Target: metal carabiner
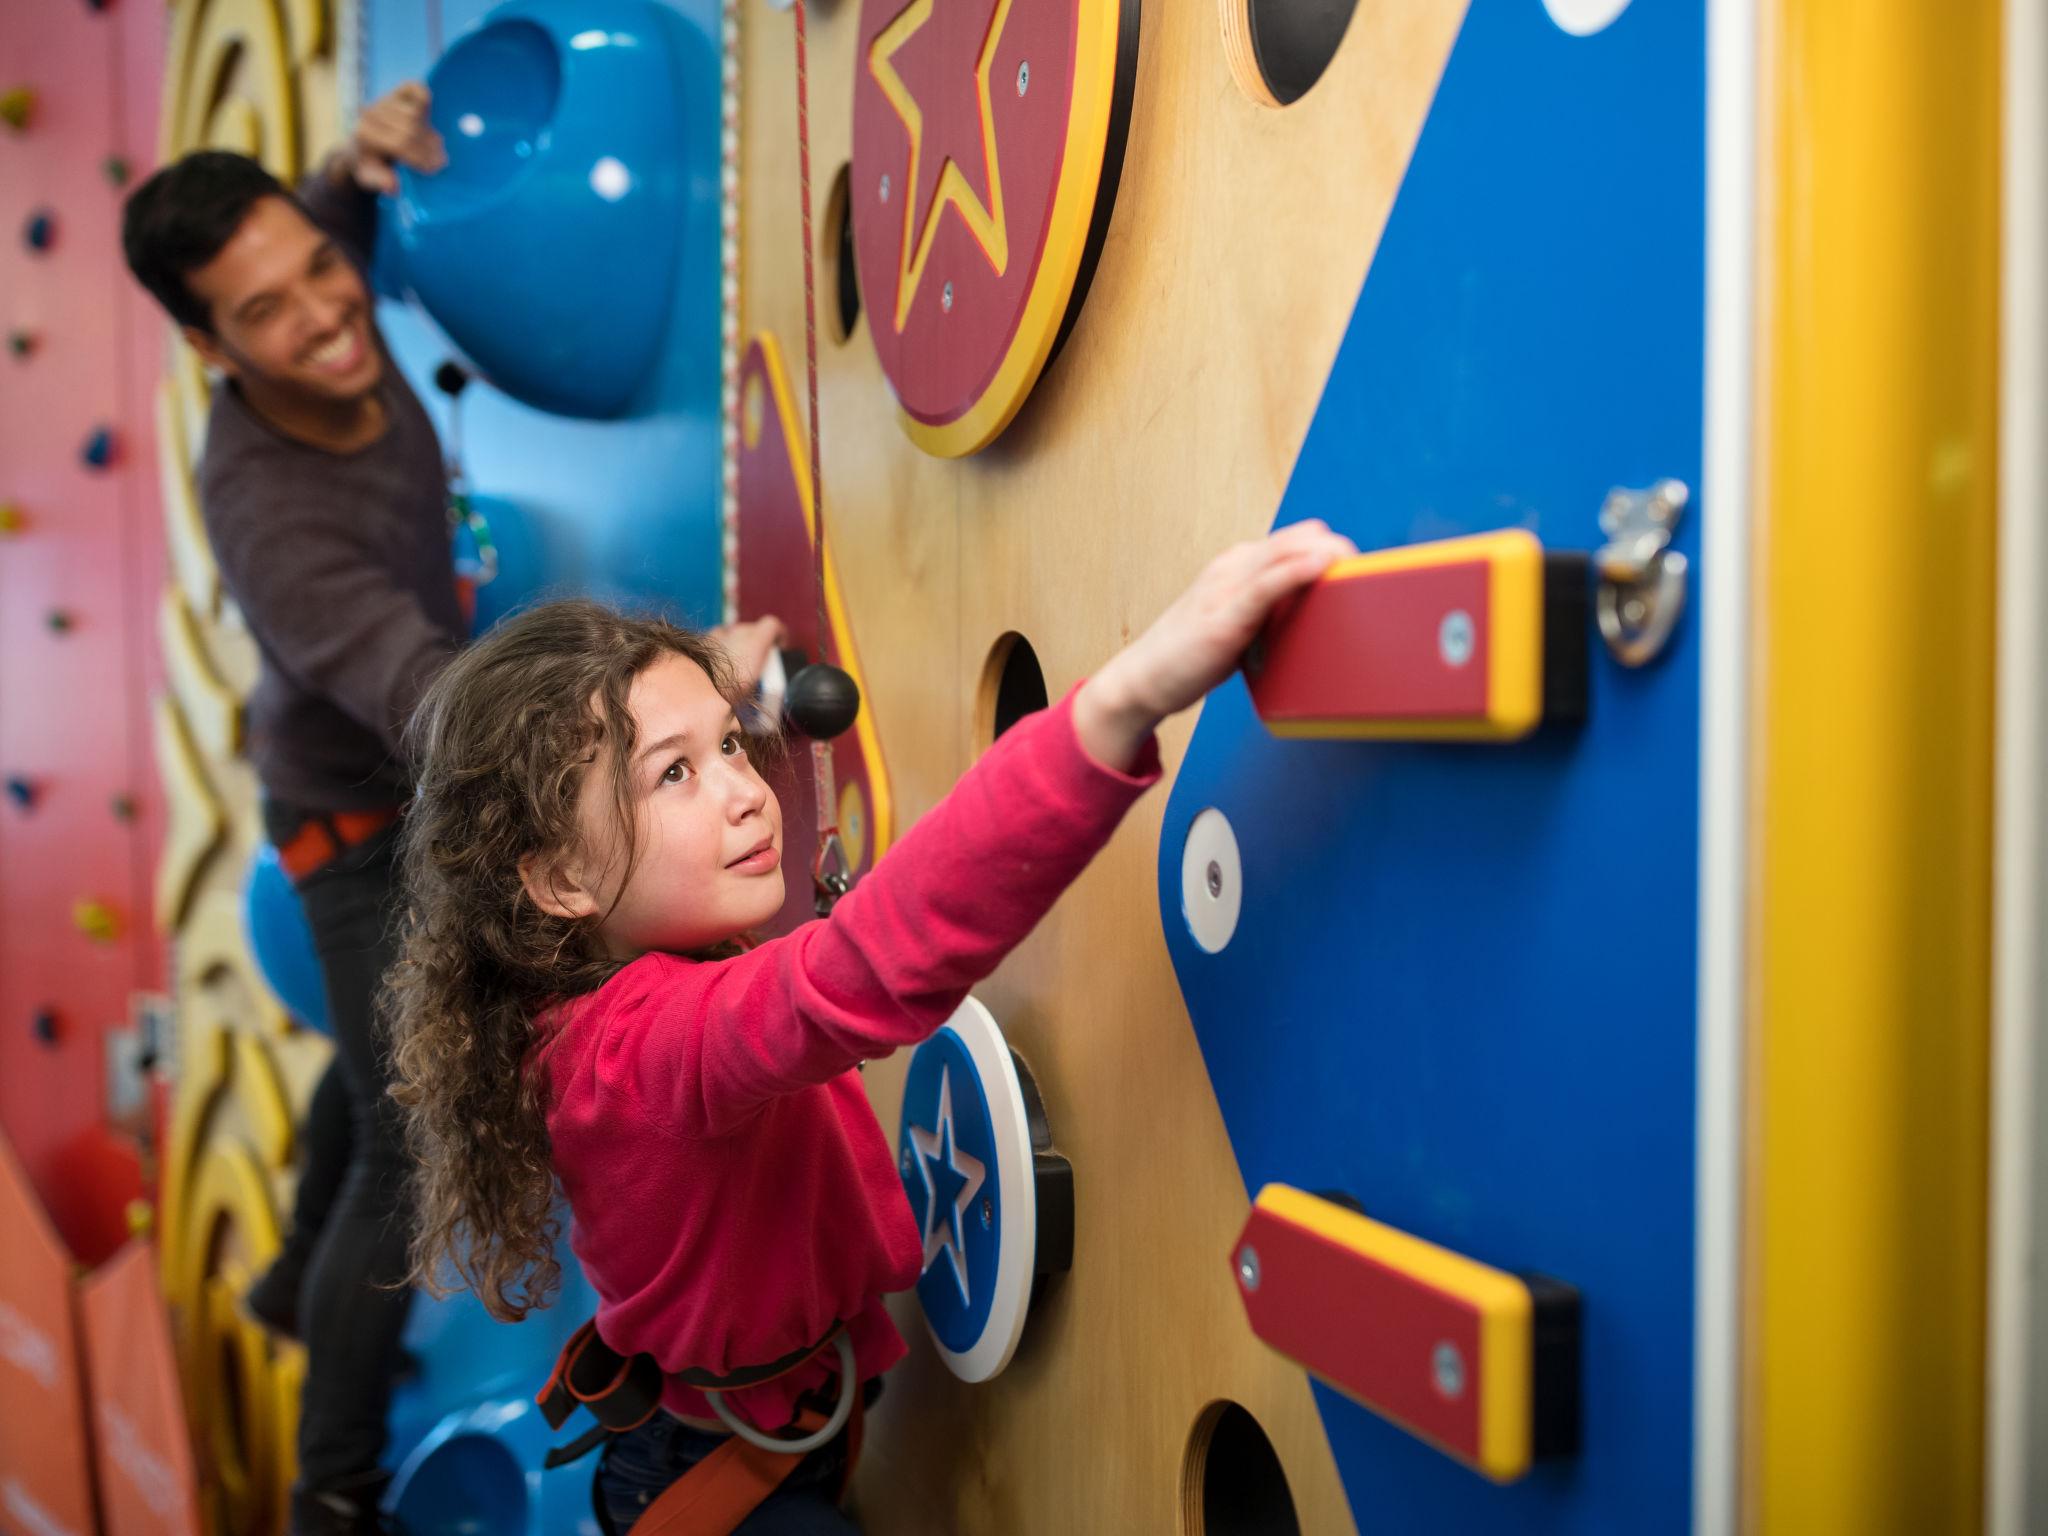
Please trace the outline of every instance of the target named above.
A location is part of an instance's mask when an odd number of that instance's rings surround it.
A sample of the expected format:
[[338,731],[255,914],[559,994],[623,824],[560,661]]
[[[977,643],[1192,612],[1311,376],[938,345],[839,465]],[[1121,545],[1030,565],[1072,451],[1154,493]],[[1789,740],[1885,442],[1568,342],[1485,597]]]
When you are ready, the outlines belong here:
[[1653,660],[1667,645],[1685,606],[1688,564],[1684,555],[1668,547],[1689,498],[1688,486],[1674,479],[1663,479],[1646,491],[1619,487],[1609,492],[1600,514],[1600,524],[1609,541],[1593,557],[1598,577],[1596,612],[1600,632],[1611,653],[1625,666],[1639,667]]

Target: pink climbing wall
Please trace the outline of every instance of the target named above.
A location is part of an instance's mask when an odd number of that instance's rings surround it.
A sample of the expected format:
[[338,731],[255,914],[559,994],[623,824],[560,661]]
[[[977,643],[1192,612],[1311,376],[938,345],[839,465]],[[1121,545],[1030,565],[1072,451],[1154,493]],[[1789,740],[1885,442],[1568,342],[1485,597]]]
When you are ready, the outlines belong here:
[[[0,1123],[65,1242],[87,1264],[106,1258],[125,1238],[124,1208],[144,1187],[137,1145],[106,1127],[106,1032],[128,1025],[133,993],[164,989],[166,954],[153,926],[150,895],[163,818],[151,747],[150,702],[161,686],[154,622],[166,568],[153,429],[154,391],[162,366],[164,325],[128,277],[118,248],[122,189],[105,172],[110,155],[127,160],[131,185],[152,166],[167,17],[161,0],[38,0],[8,5],[0,34],[0,93],[25,85],[36,94],[33,116],[21,131],[0,125],[0,341],[24,331],[34,340],[26,357],[0,344],[0,503],[18,507],[23,525],[0,535],[0,779],[27,784],[34,803],[0,796]],[[83,465],[80,451],[100,426],[113,430],[117,456],[104,471]],[[97,902],[113,916],[112,937],[88,937],[74,920],[79,902]],[[52,215],[55,237],[46,252],[29,250],[23,227],[39,209]],[[44,1010],[55,1018],[55,1039],[39,1039],[34,1021]],[[69,616],[68,632],[50,627],[53,612]]]

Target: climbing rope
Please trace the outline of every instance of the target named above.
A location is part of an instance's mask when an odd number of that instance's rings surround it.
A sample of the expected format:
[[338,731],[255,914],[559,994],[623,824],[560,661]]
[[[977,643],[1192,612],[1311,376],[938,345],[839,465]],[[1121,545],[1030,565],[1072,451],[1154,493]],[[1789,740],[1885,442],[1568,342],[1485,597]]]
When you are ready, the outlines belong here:
[[[825,664],[829,631],[825,579],[826,518],[820,447],[815,270],[808,104],[807,29],[808,0],[795,0],[796,76],[804,285],[809,448],[816,612],[817,664]],[[812,867],[816,912],[825,917],[851,884],[837,820],[831,741],[813,736],[810,742],[818,839]]]

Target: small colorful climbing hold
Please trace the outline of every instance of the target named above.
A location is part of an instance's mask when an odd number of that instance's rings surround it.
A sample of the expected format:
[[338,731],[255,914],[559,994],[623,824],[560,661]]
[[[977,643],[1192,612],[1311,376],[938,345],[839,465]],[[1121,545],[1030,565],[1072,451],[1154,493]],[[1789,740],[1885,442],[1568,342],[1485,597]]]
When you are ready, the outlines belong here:
[[118,445],[116,437],[110,427],[103,425],[95,428],[79,452],[81,460],[88,468],[99,469],[107,468],[116,458]]
[[107,156],[102,162],[101,168],[104,179],[115,188],[125,187],[131,178],[131,168],[128,160],[123,156],[116,154]]
[[36,102],[35,92],[27,86],[16,86],[0,92],[0,122],[18,134],[26,129],[34,113]]
[[104,902],[90,898],[82,898],[73,904],[73,927],[94,942],[104,944],[115,942],[120,932],[120,920],[114,910]]
[[54,609],[47,614],[45,619],[46,627],[53,633],[61,635],[68,633],[75,627],[75,622],[68,610]]
[[34,351],[36,343],[35,335],[27,329],[11,329],[8,336],[8,349],[15,358],[25,358]]
[[55,241],[56,225],[54,215],[47,210],[37,210],[29,216],[23,227],[23,241],[30,250],[38,252],[47,251]]
[[31,1019],[31,1032],[34,1038],[46,1045],[56,1044],[59,1032],[59,1021],[57,1015],[53,1009],[45,1007],[36,1010]]
[[20,775],[9,775],[4,783],[7,797],[23,810],[33,809],[37,798],[37,790],[34,782]]
[[139,814],[139,807],[134,797],[124,793],[117,793],[110,799],[110,812],[116,820],[125,823],[130,823],[136,820]]
[[27,526],[27,515],[17,502],[0,502],[0,537],[11,536],[22,531]]
[[126,1226],[131,1237],[144,1238],[151,1233],[154,1223],[154,1208],[148,1201],[139,1198],[128,1201],[124,1210]]

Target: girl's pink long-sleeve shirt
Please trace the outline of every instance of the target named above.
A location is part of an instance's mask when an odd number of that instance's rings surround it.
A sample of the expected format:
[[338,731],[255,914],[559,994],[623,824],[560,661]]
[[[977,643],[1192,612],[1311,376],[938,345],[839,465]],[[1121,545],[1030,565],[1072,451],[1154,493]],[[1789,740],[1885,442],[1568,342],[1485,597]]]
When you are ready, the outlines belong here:
[[[1075,738],[1072,696],[1014,726],[838,905],[832,916],[727,960],[702,962],[651,952],[549,1017],[546,1052],[554,1165],[573,1211],[572,1246],[599,1297],[598,1334],[621,1354],[651,1353],[666,1370],[707,1369],[719,1375],[781,1359],[846,1322],[861,1379],[879,1374],[906,1352],[880,1297],[916,1283],[923,1245],[888,1143],[855,1070],[863,1061],[924,1040],[1031,930],[1108,839],[1130,805],[1160,774],[1153,744],[1131,775],[1095,763]],[[830,1378],[823,1358],[778,1380],[728,1395],[727,1401],[764,1429],[789,1423],[799,1396]],[[671,1381],[663,1403],[680,1415],[710,1417],[704,1396]]]

